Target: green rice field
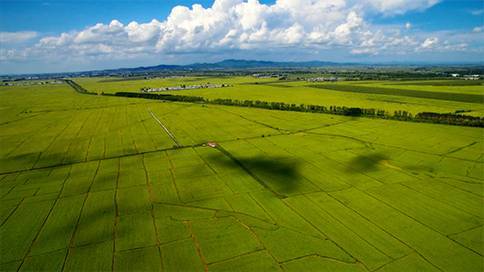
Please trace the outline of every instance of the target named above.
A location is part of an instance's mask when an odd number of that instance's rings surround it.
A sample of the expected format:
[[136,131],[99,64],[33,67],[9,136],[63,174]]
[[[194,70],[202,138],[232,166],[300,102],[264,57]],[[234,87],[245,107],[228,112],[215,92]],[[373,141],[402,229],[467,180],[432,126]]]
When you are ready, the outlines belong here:
[[[334,115],[140,99],[76,93],[68,84],[0,87],[0,271],[383,271],[484,271],[484,129],[480,128],[350,117]],[[445,113],[466,110],[469,115],[484,117],[484,88],[481,82],[471,85],[423,81],[407,82],[359,82],[311,83],[302,81],[274,82],[250,77],[216,78],[183,78],[140,80],[115,80],[108,78],[82,78],[73,80],[93,92],[139,91],[141,87],[157,87],[211,83],[230,84],[225,88],[178,91],[174,94],[220,98],[243,99],[324,105],[371,107],[388,110],[406,110],[413,113],[428,111]]]
[[426,111],[444,113],[465,110],[467,115],[484,117],[484,84],[482,80],[474,81],[457,80],[397,81],[348,81],[333,83],[320,83],[301,81],[279,81],[275,79],[260,79],[248,77],[222,77],[216,78],[196,77],[138,80],[119,80],[104,78],[82,78],[75,80],[87,89],[96,92],[112,93],[124,91],[139,91],[143,87],[157,88],[174,86],[203,84],[209,82],[215,84],[226,84],[230,87],[211,89],[201,89],[165,92],[179,95],[200,96],[210,99],[222,98],[244,100],[259,100],[263,101],[330,106],[343,106],[381,109],[391,112],[398,110],[404,110],[413,114]]

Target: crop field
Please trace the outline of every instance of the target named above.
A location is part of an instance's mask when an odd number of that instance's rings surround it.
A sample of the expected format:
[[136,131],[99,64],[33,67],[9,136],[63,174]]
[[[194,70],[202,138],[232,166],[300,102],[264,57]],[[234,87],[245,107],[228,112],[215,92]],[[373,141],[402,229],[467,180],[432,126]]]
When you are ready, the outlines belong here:
[[481,80],[477,81],[452,80],[428,81],[353,81],[333,83],[318,83],[302,81],[279,81],[273,78],[265,79],[259,79],[252,77],[214,77],[210,78],[198,77],[188,78],[151,79],[143,80],[118,80],[103,78],[84,78],[76,81],[87,89],[100,93],[113,93],[123,91],[139,91],[143,87],[162,87],[203,84],[208,82],[216,84],[226,84],[230,87],[211,89],[199,89],[167,92],[179,95],[199,96],[210,99],[222,98],[226,99],[253,100],[302,104],[309,104],[327,106],[341,106],[382,109],[391,112],[398,110],[404,110],[413,114],[426,111],[442,113],[452,113],[458,111],[465,111],[467,115],[484,117],[484,86]]
[[[478,128],[237,107],[82,94],[75,92],[68,84],[0,87],[0,271],[380,271],[484,271],[484,128]],[[382,108],[388,110],[451,112],[461,109],[470,110],[469,114],[484,116],[484,105],[475,102],[381,94],[346,92],[309,86],[317,83],[299,82],[270,83],[267,79],[238,78],[181,78],[146,80],[116,80],[105,78],[73,79],[85,88],[96,92],[137,91],[144,86],[157,87],[181,84],[221,83],[233,85],[226,88],[179,91],[175,94],[197,95],[207,97]],[[439,92],[441,86],[422,81],[404,87],[398,82],[364,82],[361,86],[412,90],[436,94],[458,93],[482,97],[483,85],[444,85],[445,91]]]
[[424,90],[401,89],[384,87],[357,85],[329,84],[316,84],[311,87],[340,91],[345,92],[363,93],[378,94],[398,96],[404,96],[420,98],[434,99],[452,101],[462,102],[469,103],[484,103],[484,96],[481,94],[455,93],[451,92],[436,92]]

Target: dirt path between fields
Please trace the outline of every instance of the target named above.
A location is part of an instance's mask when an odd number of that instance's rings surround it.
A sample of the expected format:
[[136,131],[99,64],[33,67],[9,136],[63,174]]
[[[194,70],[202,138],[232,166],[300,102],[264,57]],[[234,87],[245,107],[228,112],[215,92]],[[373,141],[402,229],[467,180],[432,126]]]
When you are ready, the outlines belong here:
[[157,117],[150,109],[148,111],[151,115],[158,123],[164,130],[167,134],[174,142],[177,147],[179,147],[181,146],[178,142],[174,135],[172,133]]

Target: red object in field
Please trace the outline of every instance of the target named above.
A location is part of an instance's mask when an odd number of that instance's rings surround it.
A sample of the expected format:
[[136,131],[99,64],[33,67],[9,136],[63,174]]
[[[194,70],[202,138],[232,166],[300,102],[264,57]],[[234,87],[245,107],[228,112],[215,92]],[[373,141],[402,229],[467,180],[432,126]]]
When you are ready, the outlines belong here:
[[215,148],[217,147],[217,143],[213,142],[209,142],[206,144],[210,147]]

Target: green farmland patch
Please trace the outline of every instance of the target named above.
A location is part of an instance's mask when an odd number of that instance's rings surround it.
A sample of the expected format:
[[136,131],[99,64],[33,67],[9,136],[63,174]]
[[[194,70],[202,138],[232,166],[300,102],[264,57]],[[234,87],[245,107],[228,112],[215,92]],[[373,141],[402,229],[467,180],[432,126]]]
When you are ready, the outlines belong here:
[[[390,81],[350,81],[333,84],[310,84],[305,81],[300,81],[265,79],[261,79],[250,77],[211,77],[210,80],[203,80],[197,83],[203,84],[207,81],[218,84],[226,84],[230,87],[211,89],[200,89],[164,92],[157,93],[204,97],[206,99],[256,100],[272,102],[283,102],[289,104],[306,104],[326,106],[341,106],[382,109],[392,113],[397,110],[404,110],[413,114],[426,111],[442,113],[464,112],[469,115],[476,116],[483,116],[482,97],[484,93],[483,85],[476,81],[452,80]],[[141,88],[147,86],[156,87],[177,86],[184,83],[183,78],[167,79],[126,80],[103,83],[102,79],[90,78],[76,79],[79,84],[92,91],[111,93],[126,91],[139,92]],[[344,88],[353,92],[343,92],[339,90],[326,88],[324,92],[320,89],[311,87],[308,85],[325,86],[334,85],[339,89]],[[357,91],[361,89],[370,90],[382,89],[379,93]]]
[[437,92],[427,92],[414,90],[391,88],[374,87],[358,85],[332,84],[317,84],[308,86],[321,89],[326,89],[344,92],[364,93],[373,94],[387,95],[394,96],[405,96],[410,97],[430,99],[445,100],[462,102],[471,103],[484,103],[484,95],[474,94],[459,93]]
[[[137,99],[122,97],[83,94],[62,83],[57,86],[0,86],[0,271],[483,271],[484,177],[483,128],[411,122],[244,107]],[[208,98],[228,98],[313,104],[369,106],[397,109],[402,105],[417,113],[428,108],[436,112],[446,112],[469,107],[481,116],[482,104],[396,95],[345,92],[305,87],[307,82],[288,82],[264,84],[242,84],[259,81],[251,77],[223,78],[197,78],[113,80],[87,78],[78,81],[86,90],[113,92],[124,86],[127,91],[149,83],[172,84],[207,82],[228,82],[234,86],[220,89],[180,91],[180,95],[198,95]],[[434,95],[432,88],[446,87],[439,95],[461,88],[464,97],[476,96],[481,85],[443,86],[421,84],[419,92]],[[360,86],[390,84],[387,90],[403,82],[361,82]],[[407,104],[388,103],[381,100],[385,96]],[[418,85],[400,85],[403,92]]]

